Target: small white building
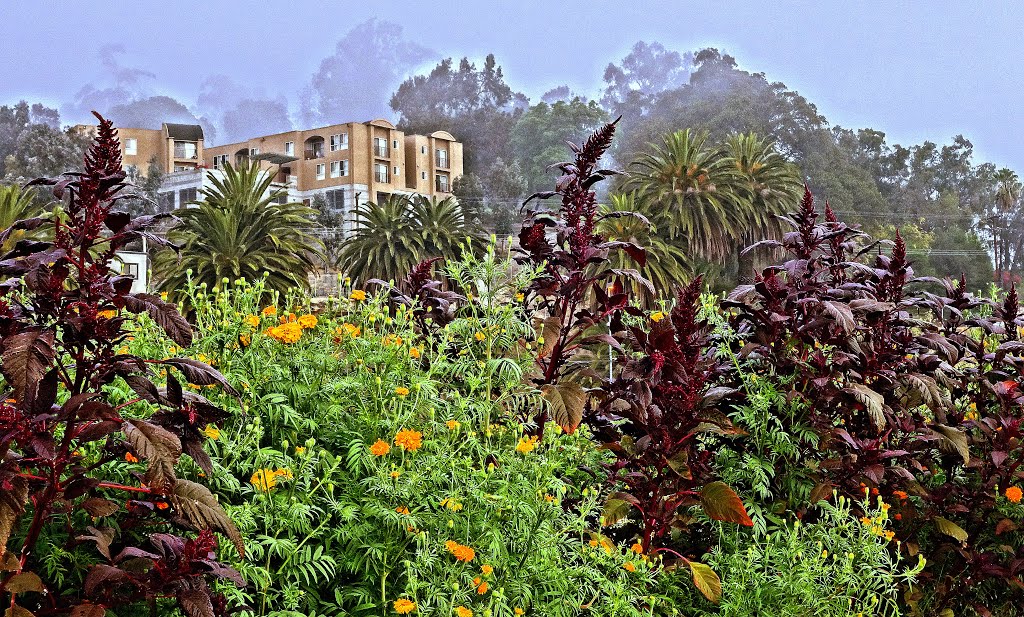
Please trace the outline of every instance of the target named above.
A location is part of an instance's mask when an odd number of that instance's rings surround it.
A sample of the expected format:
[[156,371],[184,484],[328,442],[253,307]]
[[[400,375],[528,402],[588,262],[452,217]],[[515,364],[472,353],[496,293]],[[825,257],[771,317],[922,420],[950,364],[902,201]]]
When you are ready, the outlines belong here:
[[148,258],[147,253],[143,252],[129,251],[117,251],[115,254],[115,259],[111,264],[111,269],[118,273],[130,276],[134,278],[131,289],[131,293],[144,293],[148,291]]

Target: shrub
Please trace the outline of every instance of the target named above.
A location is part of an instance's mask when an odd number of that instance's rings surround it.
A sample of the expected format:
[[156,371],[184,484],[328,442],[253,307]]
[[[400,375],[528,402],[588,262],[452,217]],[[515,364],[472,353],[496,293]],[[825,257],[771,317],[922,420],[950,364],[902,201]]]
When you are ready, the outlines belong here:
[[[132,277],[114,275],[108,267],[119,247],[145,236],[156,216],[136,219],[116,210],[124,180],[116,131],[101,117],[98,135],[86,157],[84,172],[32,183],[53,186],[53,195],[65,205],[49,219],[25,219],[0,233],[0,245],[16,232],[53,224],[52,241],[19,240],[0,260],[0,274],[8,279],[0,285],[0,360],[3,376],[0,427],[0,594],[10,616],[73,614],[82,617],[102,616],[106,610],[141,604],[153,613],[171,597],[186,614],[209,616],[228,614],[224,596],[213,592],[208,584],[218,578],[243,584],[237,572],[214,560],[218,541],[211,529],[225,533],[242,553],[243,539],[206,486],[180,476],[177,467],[183,452],[199,467],[212,472],[211,461],[202,448],[201,427],[221,424],[228,414],[202,397],[183,390],[176,374],[190,382],[232,389],[218,372],[200,361],[163,356],[146,361],[123,350],[130,314],[147,313],[159,329],[183,347],[192,342],[192,330],[173,306],[152,295],[130,293]],[[165,367],[166,387],[158,390],[149,377],[157,365]],[[117,402],[109,390],[116,383],[133,394]],[[182,529],[201,530],[194,539],[171,534]]]
[[872,508],[867,499],[860,504],[861,520],[851,512],[851,503],[839,496],[836,505],[819,501],[820,515],[814,523],[802,524],[799,520],[766,534],[725,533],[731,545],[714,550],[709,561],[723,577],[723,600],[716,613],[724,617],[754,617],[766,615],[801,617],[875,617],[900,615],[899,588],[902,583],[912,583],[924,565],[924,558],[919,556],[916,567],[900,567],[900,560],[889,548],[893,532],[887,528],[889,521],[886,506],[881,501]]
[[[584,429],[569,435],[551,425],[543,443],[521,429],[516,416],[541,404],[539,392],[523,382],[535,359],[526,342],[535,336],[519,296],[536,273],[516,267],[492,249],[479,258],[469,256],[446,267],[453,288],[446,324],[437,328],[428,313],[389,302],[399,297],[393,290],[374,295],[351,289],[314,316],[299,298],[282,299],[267,308],[256,303],[262,291],[245,283],[220,285],[218,291],[186,290],[200,334],[189,353],[208,358],[240,389],[244,409],[210,440],[215,470],[211,480],[243,532],[251,561],[237,565],[251,586],[231,596],[254,607],[252,614],[376,615],[415,605],[415,614],[449,616],[461,607],[478,615],[578,615],[646,615],[666,609],[665,584],[652,563],[593,530],[605,497],[598,471],[607,460]],[[160,357],[172,342],[150,336],[142,325],[132,347]]]

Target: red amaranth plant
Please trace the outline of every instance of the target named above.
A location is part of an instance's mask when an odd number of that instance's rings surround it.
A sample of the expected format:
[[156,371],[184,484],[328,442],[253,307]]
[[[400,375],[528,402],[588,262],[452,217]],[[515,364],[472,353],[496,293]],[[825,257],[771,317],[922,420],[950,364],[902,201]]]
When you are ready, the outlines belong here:
[[710,518],[751,526],[752,522],[738,496],[724,483],[716,480],[713,451],[700,441],[712,435],[732,432],[732,426],[720,408],[723,400],[737,393],[732,389],[714,385],[728,369],[717,356],[709,340],[710,324],[699,315],[702,278],[698,277],[679,291],[676,303],[668,318],[653,323],[649,331],[634,325],[627,330],[623,347],[628,350],[617,376],[606,381],[598,393],[596,416],[605,421],[599,433],[617,459],[608,466],[610,483],[626,488],[611,495],[604,510],[604,523],[609,526],[623,519],[633,507],[640,513],[639,542],[643,554],[664,553],[677,556],[693,570],[695,581],[703,592],[702,579],[713,575],[702,565],[684,557],[679,552],[702,554],[706,547],[694,546],[689,509],[699,505]]
[[[85,159],[84,172],[32,183],[52,186],[54,197],[64,203],[51,217],[20,221],[0,234],[0,244],[16,230],[52,226],[52,241],[20,240],[0,262],[0,347],[3,399],[0,408],[0,590],[9,615],[65,615],[100,617],[107,609],[147,602],[153,615],[159,598],[173,598],[188,615],[226,614],[223,598],[213,594],[208,582],[220,578],[243,584],[237,572],[214,561],[216,540],[210,529],[225,533],[243,553],[242,538],[213,495],[202,485],[177,476],[175,467],[183,452],[210,476],[213,464],[202,449],[201,432],[208,424],[220,424],[227,414],[199,395],[183,391],[177,372],[190,384],[217,385],[234,392],[220,373],[203,363],[183,358],[150,361],[119,351],[129,334],[127,313],[146,313],[182,348],[191,344],[192,330],[174,306],[150,294],[130,292],[133,278],[110,272],[116,251],[141,237],[162,241],[145,230],[163,215],[135,218],[115,209],[119,200],[127,197],[116,129],[100,116],[98,134]],[[79,554],[76,562],[93,562],[80,585],[66,585],[47,576],[41,560],[54,547]],[[116,406],[109,401],[105,386],[122,379],[138,396]],[[166,367],[166,387],[158,388],[151,380],[154,364]],[[186,539],[166,533],[174,528],[200,530],[197,539]],[[144,474],[125,467],[137,459],[147,462]],[[147,420],[131,412],[145,407],[157,411]],[[64,573],[69,582],[83,577],[73,571]],[[153,551],[137,547],[146,541]]]
[[[642,268],[646,258],[645,250],[633,243],[607,240],[594,231],[598,221],[596,196],[591,187],[617,172],[598,168],[598,162],[611,144],[617,120],[599,128],[582,146],[570,144],[575,154],[574,161],[557,164],[563,175],[558,179],[555,191],[534,194],[527,201],[561,196],[561,205],[557,211],[529,210],[520,231],[520,262],[543,267],[542,273],[527,290],[527,300],[545,315],[538,328],[542,340],[536,362],[537,372],[533,380],[550,404],[534,418],[537,436],[542,437],[549,416],[565,430],[573,432],[583,420],[587,395],[578,374],[583,365],[574,356],[594,345],[619,345],[610,333],[622,330],[621,313],[641,314],[640,310],[629,306],[629,295],[621,282],[628,277],[650,287],[635,269],[610,269],[608,256],[611,251],[625,250]],[[628,213],[616,213],[612,216],[622,216]]]
[[[799,211],[787,220],[793,229],[777,245],[789,254],[787,262],[765,269],[751,285],[738,287],[724,304],[733,310],[733,326],[741,338],[736,350],[746,369],[768,378],[785,379],[788,401],[803,411],[801,419],[818,434],[817,446],[802,442],[801,460],[817,482],[810,501],[831,496],[833,489],[859,500],[867,490],[888,500],[902,550],[927,557],[928,566],[921,577],[929,591],[928,613],[972,609],[986,616],[1007,584],[1019,586],[1024,569],[1024,543],[1011,533],[1024,521],[1024,512],[1004,492],[1024,482],[1022,437],[1024,348],[1017,334],[1022,322],[1014,288],[1000,306],[966,293],[964,280],[915,279],[902,238],[898,234],[888,256],[861,232],[838,221],[827,206],[825,221],[820,223],[809,191]],[[773,478],[783,488],[788,470],[778,468]],[[790,503],[798,511],[808,504]],[[743,448],[741,438],[732,447]]]

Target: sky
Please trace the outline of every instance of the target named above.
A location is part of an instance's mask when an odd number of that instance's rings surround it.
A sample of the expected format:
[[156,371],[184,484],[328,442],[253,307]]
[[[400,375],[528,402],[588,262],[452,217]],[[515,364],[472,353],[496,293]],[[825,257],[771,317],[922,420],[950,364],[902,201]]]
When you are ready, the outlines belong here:
[[222,73],[270,97],[284,96],[292,104],[339,39],[360,22],[373,18],[401,25],[404,38],[438,53],[420,69],[427,70],[440,58],[495,54],[510,84],[536,101],[545,90],[564,84],[581,94],[597,96],[606,64],[620,60],[637,40],[654,41],[681,52],[712,46],[734,55],[743,69],[763,73],[805,95],[832,122],[850,128],[870,127],[885,131],[891,143],[947,142],[959,132],[974,142],[977,157],[1024,172],[1024,102],[1019,93],[1024,79],[1023,2],[934,0],[874,2],[841,0],[749,2],[642,1],[610,2],[416,0],[389,2],[292,0],[280,3],[227,0],[176,3],[165,0],[0,0],[0,103],[41,101],[57,108],[87,84],[101,84],[111,76],[99,57],[102,49],[120,45],[119,65],[152,73],[146,81],[153,93],[168,94],[191,106],[205,77]]

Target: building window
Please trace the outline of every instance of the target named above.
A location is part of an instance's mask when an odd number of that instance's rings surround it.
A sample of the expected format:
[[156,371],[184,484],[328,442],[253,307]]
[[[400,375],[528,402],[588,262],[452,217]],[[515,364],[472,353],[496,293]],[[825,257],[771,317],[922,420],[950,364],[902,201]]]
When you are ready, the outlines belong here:
[[341,189],[329,190],[324,192],[325,201],[328,209],[333,212],[343,212],[345,209],[345,189]]
[[421,178],[422,180],[426,180],[427,178],[427,172],[425,171],[421,171]]
[[448,154],[447,150],[441,149],[436,149],[436,165],[438,168],[447,169],[449,166]]
[[306,160],[324,158],[324,141],[322,137],[316,136],[306,140],[304,148],[304,157]]
[[213,169],[223,169],[227,165],[228,161],[228,155],[215,155],[213,158]]
[[285,143],[285,154],[288,156],[294,156],[294,142],[289,141]]
[[348,148],[348,136],[346,132],[330,136],[330,151],[334,152]]
[[140,271],[139,264],[132,262],[122,262],[122,274],[131,277],[132,279],[139,280]]
[[322,163],[316,165],[316,179],[321,180],[325,179],[326,165]]
[[397,150],[399,146],[398,142],[397,140],[393,140],[392,145],[393,149]]
[[250,148],[249,153],[250,157],[253,157],[260,154],[260,149],[258,148]]
[[436,177],[436,189],[438,192],[449,193],[449,187],[448,176],[444,174],[438,174]]
[[388,148],[386,139],[377,137],[378,138],[374,138],[374,152],[375,156],[384,158],[388,158]]
[[137,138],[126,138],[124,142],[124,151],[125,155],[137,155]]
[[421,145],[421,154],[426,154],[427,152],[427,148],[424,144],[422,147]]
[[330,176],[333,178],[337,178],[341,176],[341,161],[331,161],[331,172]]
[[177,159],[197,159],[197,146],[196,142],[176,141],[174,143],[174,157]]
[[399,175],[400,171],[399,167],[397,166],[396,165],[393,169],[393,172],[396,177]]
[[197,199],[198,193],[196,188],[179,189],[178,196],[178,204],[179,208],[185,207],[189,204],[194,203]]
[[339,161],[340,165],[340,176],[344,177],[349,175],[349,161],[347,159]]
[[379,163],[375,163],[375,181],[382,183],[389,183],[389,175],[388,173],[389,169],[387,164]]

